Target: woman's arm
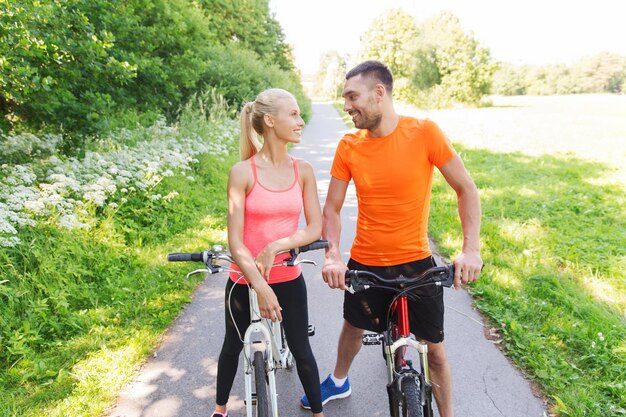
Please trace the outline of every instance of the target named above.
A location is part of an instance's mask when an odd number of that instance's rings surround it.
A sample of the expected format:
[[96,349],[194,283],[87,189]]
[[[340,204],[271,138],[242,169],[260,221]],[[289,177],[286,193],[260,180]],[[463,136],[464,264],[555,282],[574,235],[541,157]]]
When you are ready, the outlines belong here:
[[245,162],[240,162],[233,167],[229,173],[228,186],[228,238],[231,255],[249,283],[253,286],[257,293],[261,316],[265,318],[282,320],[281,310],[275,294],[259,271],[252,255],[244,243],[243,235],[244,225],[244,209],[246,192],[248,181],[250,175]]
[[260,252],[256,259],[256,263],[263,276],[268,280],[271,268],[274,262],[274,258],[278,252],[293,249],[310,243],[320,238],[322,229],[322,217],[317,188],[316,180],[312,166],[307,161],[297,160],[299,174],[302,181],[304,213],[307,225],[302,229],[297,230],[293,235],[271,242]]

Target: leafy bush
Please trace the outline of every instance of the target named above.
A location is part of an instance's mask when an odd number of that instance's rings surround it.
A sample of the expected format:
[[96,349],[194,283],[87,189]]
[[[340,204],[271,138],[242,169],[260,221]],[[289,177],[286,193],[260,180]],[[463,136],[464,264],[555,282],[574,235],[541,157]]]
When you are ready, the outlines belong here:
[[[3,130],[65,132],[63,150],[70,152],[83,146],[84,134],[102,134],[121,127],[136,127],[125,123],[154,122],[155,115],[163,114],[169,122],[174,120],[179,109],[194,94],[222,82],[233,87],[243,78],[239,73],[231,80],[232,60],[251,70],[240,92],[229,91],[229,95],[238,97],[231,104],[238,105],[261,90],[252,92],[250,88],[264,88],[277,83],[304,98],[293,68],[291,50],[284,42],[281,28],[270,14],[267,0],[254,2],[253,7],[226,7],[227,2],[179,0],[130,0],[122,2],[107,0],[53,0],[42,2],[17,0],[0,3],[0,106]],[[223,18],[232,24],[220,26],[215,21]],[[214,54],[218,45],[231,52]],[[238,27],[235,23],[242,19],[250,24]],[[268,75],[259,70],[264,66],[269,66]],[[223,77],[219,79],[206,74],[217,74]],[[241,49],[248,53],[232,52]]]
[[304,119],[308,120],[311,114],[311,105],[296,75],[284,72],[278,66],[261,61],[256,54],[250,51],[232,46],[215,46],[210,49],[211,60],[201,80],[201,84],[207,86],[215,86],[218,92],[235,108],[240,108],[243,103],[253,100],[259,92],[268,88],[275,87],[283,88],[294,94],[300,106]]

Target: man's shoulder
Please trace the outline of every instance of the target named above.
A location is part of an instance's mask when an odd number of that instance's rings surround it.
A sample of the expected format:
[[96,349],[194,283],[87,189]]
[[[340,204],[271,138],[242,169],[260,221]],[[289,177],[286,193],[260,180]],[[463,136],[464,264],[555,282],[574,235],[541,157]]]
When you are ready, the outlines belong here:
[[419,118],[411,116],[407,116],[401,115],[400,118],[400,127],[403,129],[410,129],[427,130],[431,128],[436,125],[435,122],[428,118]]
[[340,141],[340,142],[344,142],[346,144],[354,144],[363,140],[367,135],[367,134],[366,130],[360,129],[356,129],[356,128],[344,133],[344,134]]

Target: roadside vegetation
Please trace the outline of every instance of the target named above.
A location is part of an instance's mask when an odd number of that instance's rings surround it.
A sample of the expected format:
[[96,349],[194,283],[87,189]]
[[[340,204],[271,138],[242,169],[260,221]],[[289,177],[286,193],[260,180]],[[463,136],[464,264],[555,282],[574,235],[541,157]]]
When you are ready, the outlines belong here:
[[99,416],[114,401],[119,390],[131,378],[190,296],[198,280],[184,280],[182,268],[165,264],[165,254],[175,250],[197,250],[225,240],[225,188],[227,172],[237,156],[238,123],[227,119],[212,121],[186,110],[180,123],[173,126],[160,121],[150,127],[121,132],[108,138],[80,159],[54,155],[37,161],[3,168],[0,177],[0,197],[5,202],[3,215],[16,220],[18,230],[4,238],[0,258],[0,416]]
[[225,239],[227,171],[237,158],[238,122],[233,119],[242,103],[253,99],[263,88],[282,87],[295,93],[305,118],[310,117],[310,103],[300,84],[290,48],[284,41],[281,27],[270,12],[268,1],[223,0],[147,0],[111,1],[53,0],[42,2],[15,0],[0,5],[0,416],[100,416],[114,402],[120,388],[129,381],[192,294],[198,279],[184,280],[183,270],[174,265],[165,266],[165,254],[175,250],[198,250]]

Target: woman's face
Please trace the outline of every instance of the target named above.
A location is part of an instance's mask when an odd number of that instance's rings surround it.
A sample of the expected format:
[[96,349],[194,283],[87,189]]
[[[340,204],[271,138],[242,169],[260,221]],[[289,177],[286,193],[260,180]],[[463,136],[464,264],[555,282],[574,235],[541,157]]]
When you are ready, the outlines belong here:
[[275,115],[270,116],[274,123],[273,130],[277,138],[293,143],[299,143],[305,123],[301,116],[299,107],[296,101],[293,98],[287,97],[277,101],[278,108]]

